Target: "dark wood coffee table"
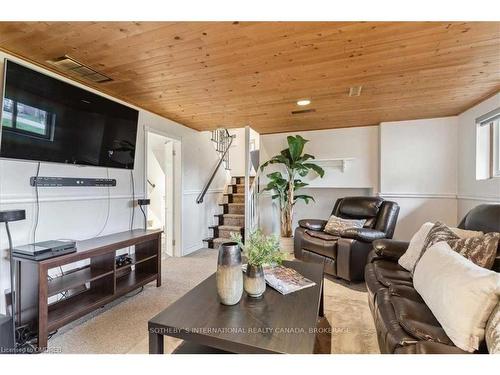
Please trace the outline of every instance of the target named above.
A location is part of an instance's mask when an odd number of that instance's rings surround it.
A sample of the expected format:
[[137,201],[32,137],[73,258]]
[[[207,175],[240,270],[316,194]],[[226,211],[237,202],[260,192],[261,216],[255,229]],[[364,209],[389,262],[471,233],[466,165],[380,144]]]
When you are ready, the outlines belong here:
[[[208,352],[253,353],[299,353],[310,354],[314,352],[316,336],[318,332],[317,325],[323,315],[323,264],[293,261],[285,262],[285,266],[293,268],[306,277],[314,281],[317,285],[284,296],[268,286],[262,299],[249,298],[244,292],[242,299],[236,306],[222,306],[217,297],[215,273],[149,321],[149,353],[154,354],[163,354],[163,336],[170,336],[186,340],[190,347],[209,348]],[[323,318],[322,331],[326,332]]]

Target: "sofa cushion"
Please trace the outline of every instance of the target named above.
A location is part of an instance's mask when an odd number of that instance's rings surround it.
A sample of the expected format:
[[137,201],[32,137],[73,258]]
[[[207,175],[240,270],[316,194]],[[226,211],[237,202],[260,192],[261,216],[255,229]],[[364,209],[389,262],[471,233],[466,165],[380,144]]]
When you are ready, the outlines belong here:
[[391,295],[391,301],[395,311],[395,314],[401,327],[410,335],[419,339],[420,340],[437,342],[449,345],[453,345],[453,342],[449,338],[439,323],[425,303],[415,301],[407,298]]
[[305,233],[302,240],[302,250],[308,250],[317,254],[327,257],[335,259],[337,258],[337,251],[338,241],[330,240],[325,240],[320,238],[314,237],[306,233]]
[[484,339],[486,323],[494,308],[498,302],[500,294],[500,274],[478,266],[452,250],[446,242],[439,242],[429,248],[416,265],[414,277],[414,287],[422,297],[447,334],[456,346],[466,351],[472,352],[478,349],[480,342]]
[[374,270],[377,280],[386,287],[390,287],[392,285],[406,285],[413,286],[412,277],[410,273],[404,269],[394,262],[381,260],[373,262]]
[[340,237],[329,234],[325,232],[319,231],[310,230],[306,230],[305,233],[312,237],[313,237],[326,241],[337,241]]
[[344,231],[351,228],[362,228],[366,220],[364,219],[346,219],[340,218],[332,214],[324,228],[324,231],[329,234],[337,236],[342,236]]
[[417,302],[421,303],[425,303],[424,302],[422,298],[414,288],[413,286],[405,285],[400,285],[394,284],[389,287],[390,294],[394,296],[401,297]]
[[378,215],[380,207],[384,200],[379,197],[347,197],[343,198],[338,209],[338,216],[347,217],[345,218],[362,219],[372,218]]
[[383,289],[378,292],[375,301],[374,311],[375,319],[375,324],[377,332],[380,349],[382,353],[393,353],[398,347],[413,344],[419,341],[418,339],[407,333],[400,325],[391,301],[391,296],[388,289]]

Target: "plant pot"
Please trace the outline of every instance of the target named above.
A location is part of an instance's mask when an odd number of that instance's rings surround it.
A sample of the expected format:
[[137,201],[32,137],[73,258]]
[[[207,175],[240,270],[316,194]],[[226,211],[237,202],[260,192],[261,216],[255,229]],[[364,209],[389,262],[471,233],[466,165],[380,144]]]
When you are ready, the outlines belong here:
[[248,264],[246,272],[244,276],[244,288],[246,292],[250,297],[257,298],[262,296],[266,289],[266,284],[264,276],[264,272],[262,266],[255,266]]
[[227,305],[235,305],[240,301],[243,291],[243,274],[241,266],[241,251],[237,243],[233,242],[228,242],[221,245],[219,249],[217,270],[216,275],[218,296],[222,304]]
[[294,253],[294,237],[280,237],[280,251],[288,255]]

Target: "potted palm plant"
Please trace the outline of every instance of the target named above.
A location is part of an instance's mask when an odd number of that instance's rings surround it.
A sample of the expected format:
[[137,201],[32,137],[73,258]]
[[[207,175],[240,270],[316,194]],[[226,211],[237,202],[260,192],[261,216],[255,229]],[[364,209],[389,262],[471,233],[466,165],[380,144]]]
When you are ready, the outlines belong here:
[[280,252],[279,239],[275,236],[266,236],[259,229],[250,234],[244,245],[240,234],[232,234],[232,239],[237,242],[242,250],[247,262],[247,267],[244,276],[243,285],[244,289],[250,297],[260,297],[265,292],[266,284],[264,276],[263,265],[267,264],[271,265],[276,264],[281,264],[284,255]]
[[269,160],[261,165],[261,171],[269,165],[276,164],[283,166],[284,173],[278,171],[268,174],[269,182],[263,191],[273,191],[272,199],[278,200],[280,211],[280,227],[281,237],[290,239],[292,235],[293,208],[297,201],[302,200],[307,204],[315,199],[312,196],[303,194],[296,194],[296,191],[308,185],[300,179],[304,177],[311,171],[317,174],[322,178],[324,175],[324,170],[309,160],[315,159],[314,155],[304,153],[304,146],[308,141],[299,135],[287,137],[288,148],[281,151],[279,155],[275,155]]

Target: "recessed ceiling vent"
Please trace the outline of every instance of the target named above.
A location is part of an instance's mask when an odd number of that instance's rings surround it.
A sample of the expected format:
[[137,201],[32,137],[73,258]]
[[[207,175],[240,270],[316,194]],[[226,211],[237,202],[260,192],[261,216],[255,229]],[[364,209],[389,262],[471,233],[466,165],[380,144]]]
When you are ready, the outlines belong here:
[[295,115],[304,114],[316,112],[316,110],[314,109],[306,109],[304,110],[296,110],[291,112],[292,115]]
[[363,86],[351,86],[349,90],[349,97],[354,97],[359,96],[361,95],[362,87]]
[[98,72],[91,68],[66,55],[64,56],[53,60],[49,60],[46,62],[56,67],[60,70],[71,75],[96,83],[102,83],[112,81],[110,77]]

